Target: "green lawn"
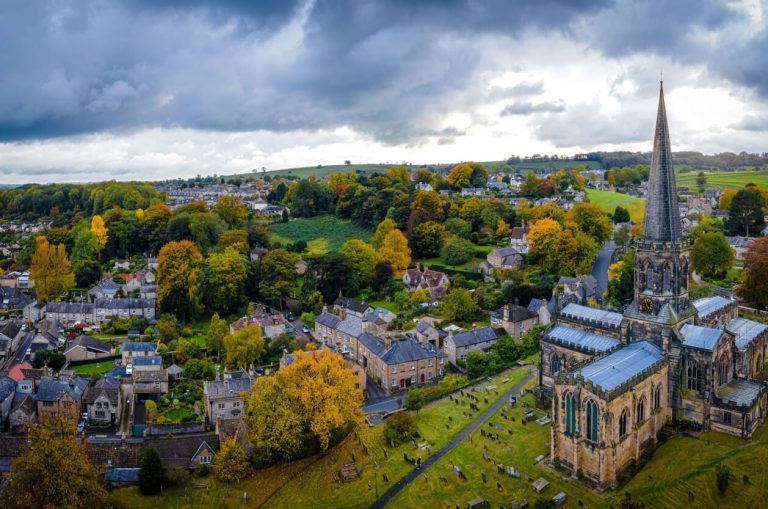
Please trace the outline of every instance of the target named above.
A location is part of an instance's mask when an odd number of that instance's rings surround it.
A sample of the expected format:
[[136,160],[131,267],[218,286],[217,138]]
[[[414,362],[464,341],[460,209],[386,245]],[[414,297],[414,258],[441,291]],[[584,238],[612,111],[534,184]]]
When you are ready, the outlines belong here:
[[114,368],[114,359],[108,359],[110,360],[95,361],[93,362],[70,367],[71,370],[78,374],[87,375],[93,379],[100,378],[101,376]]
[[340,220],[330,214],[311,218],[293,220],[286,223],[274,223],[270,225],[271,235],[269,239],[273,242],[278,242],[285,245],[301,240],[308,242],[308,249],[311,253],[320,254],[331,251],[337,251],[345,241],[352,239],[357,239],[369,241],[372,235],[370,231],[359,227],[348,221]]
[[[749,183],[753,183],[761,187],[768,187],[768,172],[762,171],[756,172],[752,170],[739,170],[737,171],[708,171],[704,172],[707,179],[706,188],[725,188],[740,189]],[[694,190],[698,187],[696,181],[698,171],[690,171],[692,172],[678,173],[676,176],[676,184],[679,186],[684,186]]]
[[617,206],[622,206],[628,210],[632,221],[637,224],[642,223],[645,206],[645,200],[622,193],[592,189],[587,189],[587,195],[590,202],[598,206],[607,212],[612,214]]
[[378,300],[376,301],[372,301],[368,303],[371,307],[376,308],[380,307],[391,311],[394,313],[399,313],[398,305],[394,302],[386,300]]

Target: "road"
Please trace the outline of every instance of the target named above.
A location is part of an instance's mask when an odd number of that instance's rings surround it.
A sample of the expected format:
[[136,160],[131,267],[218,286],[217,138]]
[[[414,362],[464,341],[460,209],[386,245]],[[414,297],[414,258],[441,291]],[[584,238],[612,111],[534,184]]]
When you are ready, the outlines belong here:
[[476,419],[465,428],[438,451],[422,463],[422,468],[414,470],[407,474],[396,483],[389,488],[384,494],[371,505],[369,509],[383,509],[386,504],[406,486],[422,474],[439,459],[452,450],[463,440],[508,401],[509,396],[518,394],[524,385],[534,378],[535,373],[531,373],[503,395]]
[[608,280],[608,269],[611,263],[613,253],[616,249],[616,245],[614,241],[608,241],[603,244],[602,250],[598,253],[593,266],[592,275],[597,281],[599,295],[603,295],[607,288]]

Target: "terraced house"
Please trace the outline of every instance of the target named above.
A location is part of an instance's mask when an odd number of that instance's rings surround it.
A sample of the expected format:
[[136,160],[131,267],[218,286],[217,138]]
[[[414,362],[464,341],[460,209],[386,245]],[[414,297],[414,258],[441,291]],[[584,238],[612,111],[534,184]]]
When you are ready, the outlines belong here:
[[357,349],[354,356],[357,361],[365,370],[368,376],[388,392],[395,392],[406,389],[410,386],[431,383],[444,374],[445,357],[439,350],[424,346],[414,339],[410,338],[394,338],[389,335],[382,338],[364,332],[359,338]]

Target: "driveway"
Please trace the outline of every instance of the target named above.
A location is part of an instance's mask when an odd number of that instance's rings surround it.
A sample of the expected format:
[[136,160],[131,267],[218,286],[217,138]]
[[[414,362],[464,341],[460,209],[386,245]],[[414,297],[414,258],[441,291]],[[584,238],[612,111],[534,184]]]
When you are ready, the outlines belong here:
[[610,265],[613,254],[616,249],[616,245],[614,241],[606,241],[595,259],[595,262],[593,266],[592,275],[597,280],[598,290],[600,295],[603,295],[607,288],[608,280],[608,269]]

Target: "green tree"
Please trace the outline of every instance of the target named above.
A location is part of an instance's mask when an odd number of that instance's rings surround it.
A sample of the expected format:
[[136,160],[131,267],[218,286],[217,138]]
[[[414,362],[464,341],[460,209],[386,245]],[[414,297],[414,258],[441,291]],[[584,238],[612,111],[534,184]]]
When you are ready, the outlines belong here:
[[415,256],[420,257],[429,257],[438,255],[445,239],[445,227],[440,223],[433,221],[429,221],[420,224],[413,229],[410,235],[409,244]]
[[353,239],[345,242],[341,247],[339,252],[348,259],[352,265],[355,275],[361,286],[365,286],[369,284],[373,277],[376,263],[376,253],[371,245],[361,240]]
[[704,192],[705,188],[706,188],[707,180],[706,174],[703,172],[699,172],[697,175],[696,181],[698,188],[700,192]]
[[478,378],[485,375],[488,370],[488,360],[486,354],[481,351],[472,350],[468,352],[465,361],[465,366],[467,371],[467,375],[472,379]]
[[210,309],[230,314],[241,308],[245,301],[245,284],[248,277],[248,260],[234,247],[230,246],[226,248],[224,252],[210,254],[205,263],[204,269],[205,277],[205,299]]
[[445,226],[446,230],[452,233],[457,236],[465,239],[469,239],[472,231],[471,225],[463,219],[457,217],[453,217],[445,220]]
[[442,261],[449,265],[460,265],[468,262],[475,256],[475,247],[473,243],[468,240],[457,236],[453,236],[446,241],[441,250],[440,255]]
[[251,364],[257,362],[264,352],[264,340],[263,340],[260,326],[256,324],[250,324],[237,330],[232,334],[225,337],[223,342],[226,353],[226,357],[227,363],[238,368],[243,368],[247,367]]
[[568,220],[574,223],[580,230],[594,238],[597,242],[601,243],[611,238],[613,230],[612,224],[608,215],[600,208],[596,205],[590,203],[582,202],[575,204],[567,214]]
[[356,276],[354,268],[349,258],[340,253],[330,252],[310,261],[304,276],[304,283],[301,292],[307,297],[317,290],[322,294],[325,301],[329,302],[336,298],[340,293],[349,296],[356,296],[360,288],[360,283]]
[[89,288],[98,282],[101,277],[101,267],[98,261],[94,260],[81,260],[74,263],[74,272],[76,285],[80,288]]
[[726,466],[722,464],[718,464],[716,467],[716,485],[718,490],[721,495],[725,493],[727,489],[731,475],[730,469]]
[[233,247],[242,254],[247,254],[249,250],[248,233],[246,230],[238,229],[236,230],[228,230],[223,232],[218,239],[218,249],[223,252],[228,247]]
[[157,326],[158,332],[161,342],[167,344],[179,337],[179,327],[177,318],[172,314],[166,313],[161,315],[157,321]]
[[423,392],[417,388],[414,387],[409,389],[405,397],[404,406],[407,410],[419,412],[422,407],[424,406],[425,400]]
[[159,453],[151,443],[145,451],[142,460],[141,467],[139,473],[139,489],[143,495],[154,495],[159,493],[167,484],[166,470]]
[[759,194],[752,190],[744,189],[737,192],[732,201],[729,208],[728,226],[733,235],[743,235],[748,236],[758,234],[764,226],[763,202]]
[[438,192],[432,191],[417,191],[411,204],[411,210],[423,210],[430,213],[437,220],[442,220],[444,216],[443,203],[442,197]]
[[229,334],[229,327],[226,320],[220,318],[219,313],[214,313],[212,317],[207,337],[206,338],[206,346],[209,352],[215,352],[218,358],[223,350],[224,351],[223,339]]
[[621,223],[630,221],[630,217],[629,213],[627,209],[617,205],[613,214],[612,218],[614,223]]
[[162,312],[169,312],[184,320],[190,319],[198,314],[202,309],[202,289],[204,278],[202,269],[203,257],[195,244],[186,240],[169,242],[160,251],[158,258],[158,272],[157,277],[158,285],[157,294],[159,307]]
[[282,249],[273,249],[261,260],[261,272],[262,278],[259,286],[261,294],[265,300],[274,304],[278,303],[282,297],[291,295],[295,287],[297,277],[295,263],[295,256]]
[[241,198],[233,195],[225,195],[220,197],[214,207],[214,211],[226,222],[230,229],[235,229],[246,224],[248,217],[248,211],[247,206]]
[[397,446],[415,438],[418,432],[414,421],[410,414],[406,412],[398,412],[388,418],[385,425],[384,434],[387,440],[388,445],[392,445]]
[[5,492],[6,501],[11,507],[19,509],[89,508],[104,507],[106,492],[101,475],[88,458],[84,445],[76,440],[74,430],[63,418],[54,418],[53,420],[32,424],[29,431],[28,441],[23,450],[23,454],[14,460],[12,466]]
[[440,304],[440,309],[447,320],[464,321],[470,320],[479,314],[480,309],[473,295],[469,290],[462,288],[452,288],[443,299]]
[[722,278],[732,266],[735,260],[735,255],[726,238],[722,233],[706,233],[700,236],[694,243],[691,253],[691,263],[694,270],[702,276],[706,278]]

